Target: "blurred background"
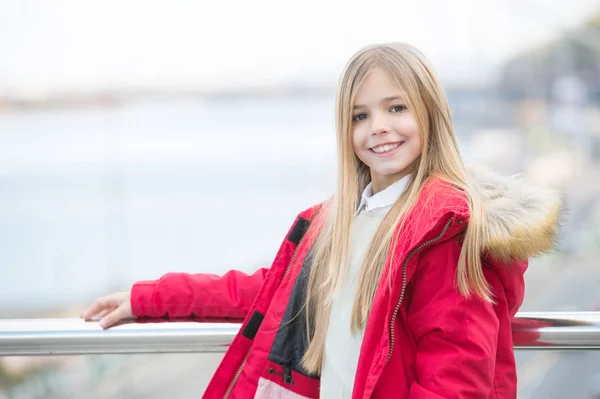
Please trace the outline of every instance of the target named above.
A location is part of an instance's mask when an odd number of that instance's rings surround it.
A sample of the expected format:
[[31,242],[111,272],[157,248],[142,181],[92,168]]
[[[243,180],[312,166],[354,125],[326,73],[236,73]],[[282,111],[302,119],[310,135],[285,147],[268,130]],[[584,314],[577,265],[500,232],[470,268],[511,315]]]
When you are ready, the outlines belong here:
[[[504,174],[522,173],[532,181],[562,190],[567,205],[562,237],[556,251],[533,261],[527,273],[527,297],[522,310],[600,310],[598,254],[600,239],[600,3],[594,0],[571,0],[567,4],[536,0],[313,1],[291,2],[268,0],[215,2],[174,0],[168,2],[144,0],[0,0],[0,318],[75,317],[96,297],[118,290],[128,290],[136,280],[157,278],[168,271],[222,273],[234,267],[248,272],[270,263],[295,214],[331,195],[335,176],[334,105],[335,85],[346,60],[360,47],[373,42],[406,41],[420,48],[436,67],[449,96],[455,125],[466,163],[482,162]],[[0,398],[199,398],[221,355],[109,355],[105,356],[0,358]],[[592,352],[521,352],[517,352],[520,383],[519,398],[590,398],[600,394],[600,354]]]

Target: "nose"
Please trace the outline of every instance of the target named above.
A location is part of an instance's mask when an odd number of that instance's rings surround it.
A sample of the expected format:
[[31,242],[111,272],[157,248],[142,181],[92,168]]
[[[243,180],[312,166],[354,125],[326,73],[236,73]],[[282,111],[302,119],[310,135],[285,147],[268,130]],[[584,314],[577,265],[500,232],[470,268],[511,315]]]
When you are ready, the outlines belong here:
[[379,113],[373,113],[371,117],[371,135],[378,135],[390,132],[390,126],[386,115],[378,112]]

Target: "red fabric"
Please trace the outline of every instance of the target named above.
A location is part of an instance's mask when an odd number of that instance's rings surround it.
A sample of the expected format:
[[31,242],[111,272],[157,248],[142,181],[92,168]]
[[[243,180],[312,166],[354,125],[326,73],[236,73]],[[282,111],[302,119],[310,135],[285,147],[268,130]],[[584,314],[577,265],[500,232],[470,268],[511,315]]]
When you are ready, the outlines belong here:
[[[475,298],[468,299],[459,294],[455,286],[455,272],[461,248],[458,240],[454,239],[444,244],[434,246],[423,256],[413,278],[414,286],[406,324],[416,344],[414,366],[417,378],[410,388],[416,398],[488,398],[493,390],[493,379],[498,342],[499,320],[493,305]],[[400,351],[407,349],[401,346]]]
[[158,280],[137,282],[132,288],[131,301],[133,315],[137,317],[173,317],[226,318],[241,322],[248,312],[264,281],[268,268],[263,268],[250,275],[234,270],[228,272],[221,277],[213,274],[168,273]]
[[[456,289],[455,276],[460,248],[460,235],[468,220],[468,208],[463,194],[439,180],[433,180],[423,188],[418,202],[403,229],[397,233],[401,239],[382,276],[367,323],[356,375],[353,398],[457,399],[462,398],[516,398],[516,374],[510,321],[523,301],[524,288],[523,277],[527,261],[504,266],[486,263],[485,276],[495,296],[495,305],[473,298],[463,298]],[[135,284],[132,295],[132,306],[135,315],[158,317],[166,315],[181,317],[191,315],[211,317],[228,316],[243,317],[242,330],[255,310],[266,315],[253,341],[239,334],[234,340],[204,394],[204,398],[223,398],[238,371],[239,376],[228,398],[253,398],[260,376],[277,382],[276,374],[267,375],[267,357],[304,258],[316,234],[312,235],[303,241],[294,260],[290,265],[296,245],[285,239],[270,270],[262,269],[251,276],[232,271],[221,278],[211,275],[168,275],[156,282],[144,282]],[[311,398],[318,398],[318,380],[307,378],[302,385],[302,393]],[[402,288],[402,264],[406,261],[406,294],[394,320],[392,337],[392,321]],[[299,215],[310,220],[317,209],[312,208]],[[293,385],[286,386],[282,379],[279,384],[300,395]],[[436,241],[420,250],[412,251],[432,239]],[[289,264],[289,274],[283,276]]]
[[[312,379],[292,370],[291,372],[293,380],[294,392],[300,395],[311,398],[318,398],[318,391],[315,387]],[[261,375],[262,377],[275,382],[280,382],[283,372],[282,367],[277,364],[270,361],[267,361],[265,365],[265,369]],[[285,387],[285,382],[283,384]]]

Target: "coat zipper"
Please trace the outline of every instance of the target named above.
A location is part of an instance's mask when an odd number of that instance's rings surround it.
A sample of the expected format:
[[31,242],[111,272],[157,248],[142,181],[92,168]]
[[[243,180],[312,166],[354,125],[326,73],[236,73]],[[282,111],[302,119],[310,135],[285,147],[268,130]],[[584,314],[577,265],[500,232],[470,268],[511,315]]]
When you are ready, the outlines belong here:
[[[236,383],[240,376],[249,356],[251,347],[246,354],[232,381],[227,390],[223,398],[223,399],[227,399],[231,393]],[[284,273],[283,277],[286,277],[290,270],[291,266],[304,239],[312,223],[314,216],[308,224],[295,249]],[[291,382],[291,370],[289,377]],[[320,207],[315,215],[320,211]]]
[[388,363],[392,355],[394,349],[395,339],[395,329],[394,327],[396,318],[404,298],[407,280],[407,265],[410,259],[418,252],[424,248],[442,239],[446,233],[452,222],[452,219],[449,219],[442,231],[439,235],[429,240],[424,242],[410,252],[403,262],[402,271],[402,286],[400,296],[393,313],[390,324],[390,330],[391,340],[390,347],[386,361],[386,365]]
[[235,385],[235,384],[239,378],[244,367],[246,363],[250,353],[250,349],[249,349],[246,354],[232,381],[227,390],[224,396],[224,399],[227,399],[231,393]]

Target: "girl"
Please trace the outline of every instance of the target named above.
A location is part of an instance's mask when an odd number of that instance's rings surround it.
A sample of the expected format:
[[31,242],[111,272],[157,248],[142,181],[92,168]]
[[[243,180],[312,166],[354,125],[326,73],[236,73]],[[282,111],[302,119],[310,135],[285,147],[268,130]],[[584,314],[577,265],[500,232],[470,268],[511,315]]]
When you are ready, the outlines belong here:
[[510,322],[524,298],[523,276],[528,258],[552,247],[560,201],[554,193],[486,173],[465,170],[458,149],[445,94],[427,59],[413,47],[403,44],[384,44],[361,49],[348,63],[338,88],[336,110],[338,161],[337,191],[331,199],[299,214],[270,267],[249,275],[234,270],[221,277],[205,274],[168,274],[156,281],[137,282],[129,293],[118,293],[97,300],[82,316],[86,318],[101,315],[104,328],[125,317],[198,317],[204,319],[224,318],[242,321],[241,329],[223,359],[205,393],[204,398],[353,398],[399,398],[422,399],[457,398],[516,398],[516,373]]

